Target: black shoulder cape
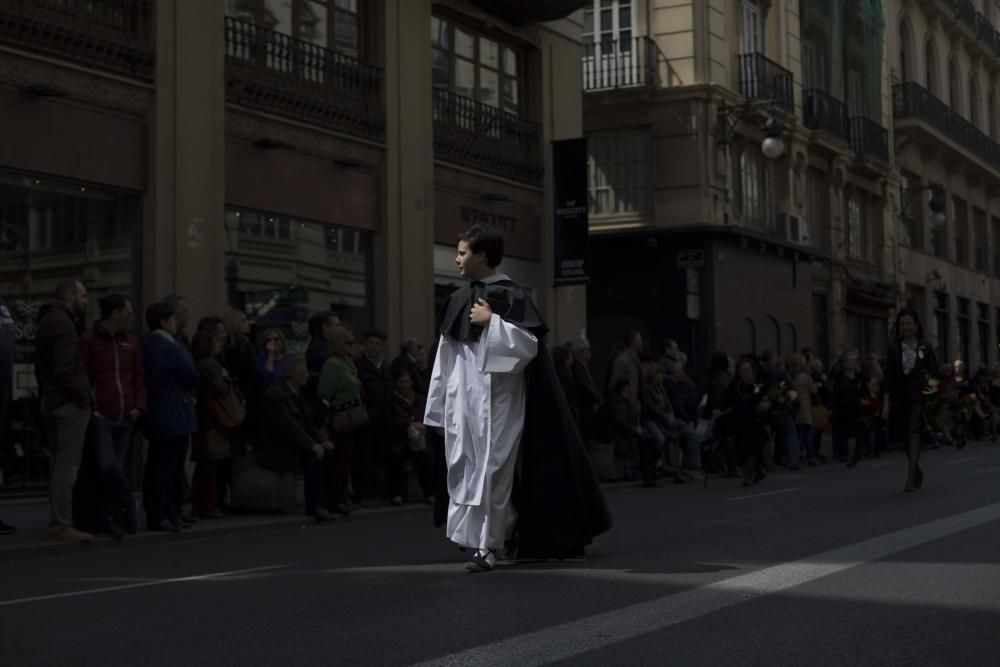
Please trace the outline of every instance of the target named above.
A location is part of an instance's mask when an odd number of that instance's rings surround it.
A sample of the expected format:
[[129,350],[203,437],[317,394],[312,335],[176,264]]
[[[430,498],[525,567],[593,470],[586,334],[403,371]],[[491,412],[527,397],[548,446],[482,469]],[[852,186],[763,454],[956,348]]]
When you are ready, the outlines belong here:
[[[519,516],[512,540],[518,558],[543,558],[572,556],[578,553],[598,535],[611,528],[612,518],[589,460],[586,449],[559,382],[553,362],[544,340],[548,328],[525,290],[508,278],[487,284],[476,282],[451,294],[439,313],[438,332],[457,340],[478,340],[483,328],[470,324],[469,313],[475,300],[483,298],[501,318],[530,332],[539,339],[537,356],[525,369],[526,395],[526,414],[512,499]],[[448,499],[444,475],[438,475],[439,483],[434,524],[439,527],[446,522]],[[445,461],[441,445],[437,464],[439,471]]]

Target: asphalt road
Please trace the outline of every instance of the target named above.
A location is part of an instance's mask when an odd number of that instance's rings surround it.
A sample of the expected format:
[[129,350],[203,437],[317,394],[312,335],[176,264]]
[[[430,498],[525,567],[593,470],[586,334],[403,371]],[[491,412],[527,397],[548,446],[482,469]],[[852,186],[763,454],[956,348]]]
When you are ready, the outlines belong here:
[[607,493],[617,524],[591,547],[585,561],[505,564],[490,574],[466,574],[463,556],[430,526],[429,510],[382,514],[320,526],[303,524],[181,540],[134,541],[115,548],[75,548],[27,557],[0,557],[0,659],[6,665],[398,664],[511,665],[547,664],[814,665],[1000,665],[1000,444],[974,444],[961,451],[937,449],[924,455],[925,488],[904,495],[904,456],[890,455],[850,470],[832,463],[794,473],[776,473],[749,490],[731,479],[655,489],[619,488]]

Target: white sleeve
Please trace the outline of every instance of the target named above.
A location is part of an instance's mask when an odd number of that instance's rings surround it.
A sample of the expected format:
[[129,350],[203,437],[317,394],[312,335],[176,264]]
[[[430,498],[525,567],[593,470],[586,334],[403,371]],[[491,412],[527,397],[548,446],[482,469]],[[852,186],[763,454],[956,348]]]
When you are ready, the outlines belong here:
[[450,354],[449,343],[442,335],[439,339],[438,348],[428,388],[425,412],[423,423],[431,427],[443,427],[444,421],[445,396],[447,384],[447,378],[442,375],[442,359],[445,354]]
[[505,321],[497,315],[493,313],[489,326],[480,339],[477,354],[477,364],[481,372],[508,374],[519,374],[535,358],[538,348],[537,338],[531,333]]

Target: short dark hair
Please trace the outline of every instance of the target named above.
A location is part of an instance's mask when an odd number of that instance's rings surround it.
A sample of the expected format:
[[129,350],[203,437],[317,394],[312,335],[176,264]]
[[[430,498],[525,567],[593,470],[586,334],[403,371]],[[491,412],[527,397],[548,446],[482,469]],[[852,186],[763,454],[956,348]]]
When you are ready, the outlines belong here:
[[465,241],[473,254],[485,253],[487,265],[491,268],[501,265],[505,251],[504,238],[501,231],[495,226],[481,223],[472,226],[466,231],[458,236],[458,241]]
[[200,319],[197,326],[197,331],[209,331],[214,334],[214,331],[210,331],[211,330],[216,328],[221,325],[224,327],[224,322],[222,318],[218,316],[210,315],[211,316],[206,316]]
[[418,341],[415,338],[409,337],[404,339],[400,346],[400,350],[402,354],[415,354],[419,347]]
[[176,309],[171,305],[164,302],[157,302],[149,306],[146,310],[145,316],[147,325],[150,331],[154,331],[162,328],[162,322],[167,319],[175,315]]
[[100,320],[108,320],[113,314],[123,309],[129,300],[123,295],[117,293],[113,293],[101,298],[98,302],[100,313]]
[[372,338],[376,338],[385,341],[387,338],[386,334],[382,330],[376,329],[371,329],[365,332],[365,339]]
[[309,319],[308,326],[308,330],[311,338],[318,339],[323,333],[323,328],[326,323],[337,317],[332,311],[326,311],[315,314]]
[[58,283],[54,295],[56,300],[63,302],[73,299],[77,293],[77,286],[79,282],[77,279],[64,279]]

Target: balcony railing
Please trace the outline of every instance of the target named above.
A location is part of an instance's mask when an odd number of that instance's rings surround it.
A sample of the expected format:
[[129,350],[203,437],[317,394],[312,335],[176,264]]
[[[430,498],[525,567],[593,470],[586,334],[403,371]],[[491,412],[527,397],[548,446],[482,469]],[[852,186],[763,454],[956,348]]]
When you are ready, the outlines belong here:
[[955,18],[963,24],[975,35],[975,39],[990,51],[995,58],[1000,58],[1000,32],[994,29],[989,20],[981,13],[977,11],[972,0],[942,0]]
[[355,58],[227,16],[225,26],[227,64],[226,69],[227,99],[233,103],[319,125],[376,141],[384,140],[385,120],[382,96],[383,72],[380,68],[361,62]]
[[753,99],[769,99],[785,110],[794,113],[793,81],[792,73],[759,53],[750,53],[738,56],[739,63],[740,91],[745,97]]
[[536,184],[540,182],[544,170],[541,152],[541,130],[538,124],[522,119],[516,115],[442,89],[434,89],[433,96],[434,141],[435,157],[507,178]]
[[850,139],[851,147],[857,154],[870,156],[888,163],[889,159],[888,136],[887,130],[867,117],[857,116],[849,118],[850,126]]
[[947,104],[933,96],[929,91],[915,83],[909,82],[893,86],[893,112],[896,119],[916,119],[925,123],[959,146],[973,154],[996,170],[1000,172],[1000,146],[959,114],[953,111]]
[[151,0],[0,0],[0,43],[72,61],[77,64],[147,81],[154,80],[155,44],[153,26],[153,5]]
[[805,126],[811,129],[827,131],[846,142],[850,142],[850,134],[846,107],[844,103],[823,91],[815,88],[804,91],[804,106]]
[[596,91],[613,89],[652,86],[656,84],[657,68],[657,48],[655,42],[647,37],[636,37],[629,40],[610,40],[583,45],[583,91]]

